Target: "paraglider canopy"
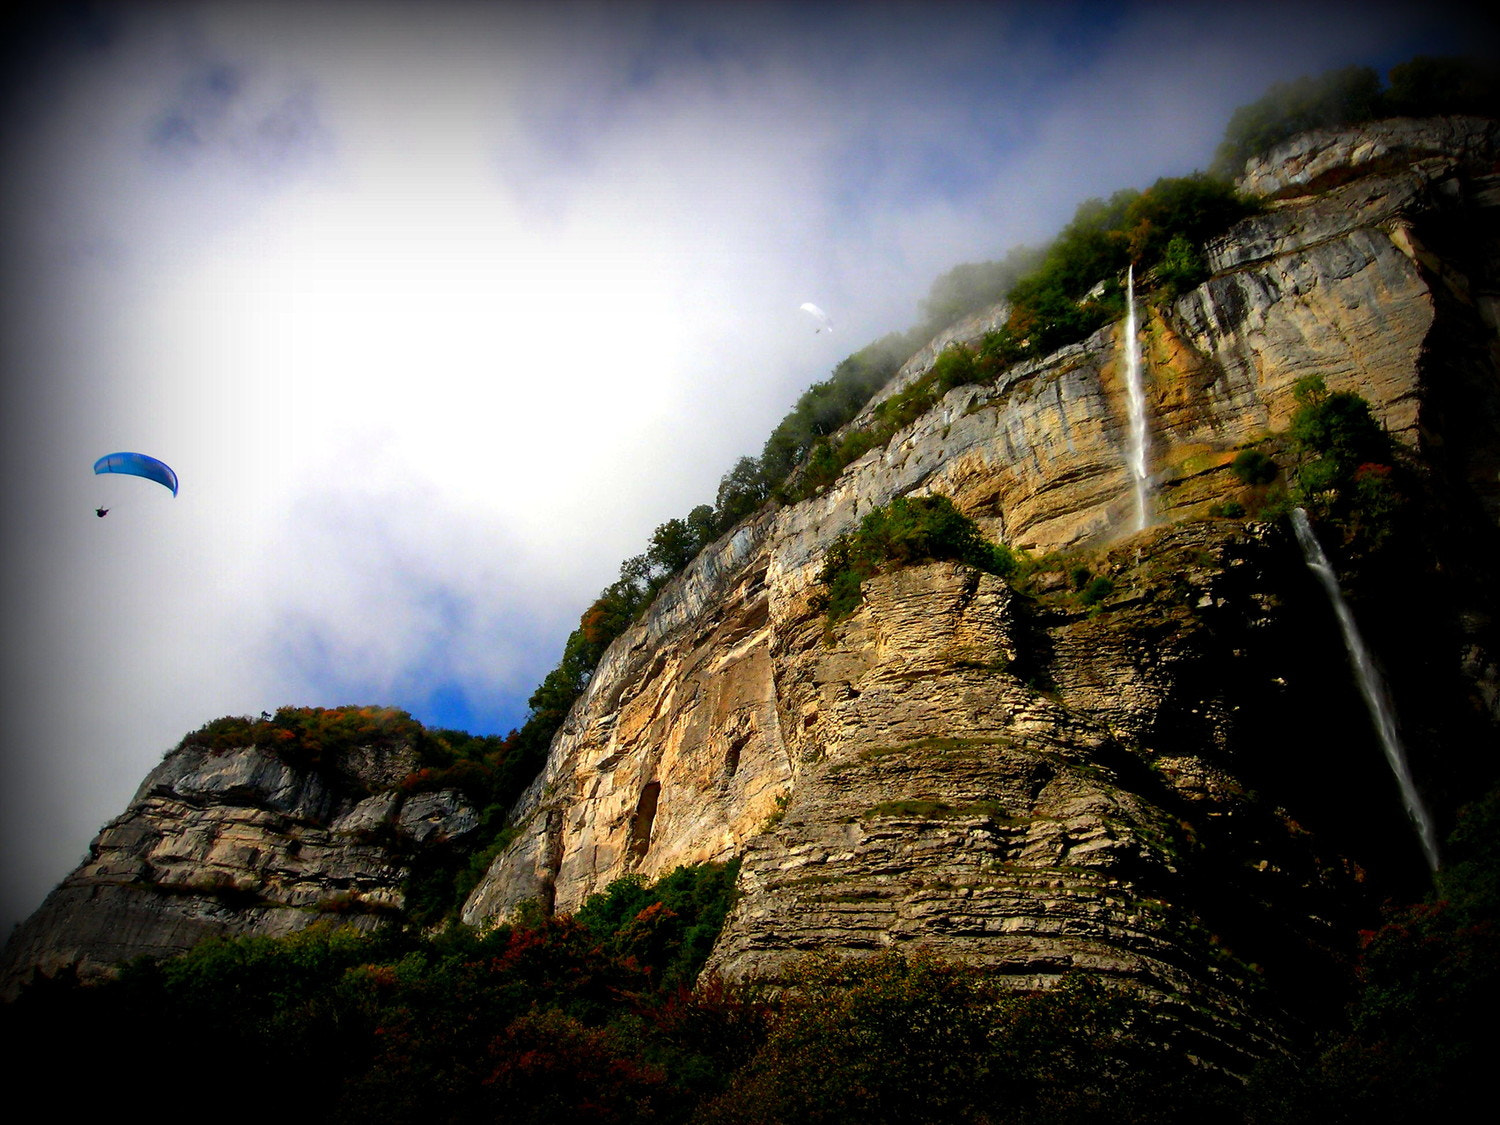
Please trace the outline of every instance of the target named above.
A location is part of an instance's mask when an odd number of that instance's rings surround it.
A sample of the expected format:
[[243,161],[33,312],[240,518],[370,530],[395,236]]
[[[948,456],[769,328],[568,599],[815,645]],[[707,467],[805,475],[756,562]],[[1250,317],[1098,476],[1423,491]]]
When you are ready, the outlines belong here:
[[815,304],[808,302],[801,305],[801,310],[807,312],[817,320],[819,325],[815,330],[815,334],[824,330],[832,331],[832,326],[827,315],[820,307]]
[[178,479],[176,473],[165,463],[155,458],[135,452],[116,452],[101,457],[94,464],[94,474],[116,473],[138,476],[162,485],[170,490],[175,498],[178,491]]

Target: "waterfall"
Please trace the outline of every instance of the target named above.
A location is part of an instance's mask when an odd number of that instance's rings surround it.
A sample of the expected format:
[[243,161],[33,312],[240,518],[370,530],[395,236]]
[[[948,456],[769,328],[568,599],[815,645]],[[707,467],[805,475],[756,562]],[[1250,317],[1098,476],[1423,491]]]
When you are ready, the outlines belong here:
[[1136,511],[1134,531],[1141,531],[1150,525],[1150,478],[1148,468],[1148,436],[1145,395],[1142,378],[1136,306],[1134,294],[1132,264],[1127,271],[1127,314],[1125,326],[1126,372],[1130,430],[1127,451],[1127,463],[1132,479]]
[[1379,673],[1364,643],[1340,591],[1336,576],[1312,530],[1305,511],[1299,507],[1293,510],[1292,522],[1307,565],[1320,580],[1335,610],[1350,659],[1355,669],[1361,691],[1379,736],[1386,759],[1398,782],[1407,812],[1418,833],[1422,849],[1431,870],[1436,871],[1440,862],[1433,827],[1407,767],[1404,751],[1397,732],[1393,712]]

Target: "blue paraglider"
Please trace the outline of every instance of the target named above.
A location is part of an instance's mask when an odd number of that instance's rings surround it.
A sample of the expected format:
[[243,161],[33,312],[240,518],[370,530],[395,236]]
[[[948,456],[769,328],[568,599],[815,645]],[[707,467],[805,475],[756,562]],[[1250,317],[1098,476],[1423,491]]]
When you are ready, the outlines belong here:
[[[175,498],[178,491],[178,478],[173,469],[158,459],[136,452],[118,452],[103,456],[94,463],[94,474],[111,473],[133,475],[155,482],[169,489]],[[109,509],[96,509],[97,514],[102,517]]]

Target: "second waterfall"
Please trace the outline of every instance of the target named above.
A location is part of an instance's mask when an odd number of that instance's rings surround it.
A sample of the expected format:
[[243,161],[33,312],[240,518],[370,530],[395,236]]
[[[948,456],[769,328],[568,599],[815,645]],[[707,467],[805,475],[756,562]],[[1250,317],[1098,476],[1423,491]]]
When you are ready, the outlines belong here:
[[1405,808],[1417,832],[1423,853],[1432,872],[1439,869],[1439,856],[1435,830],[1411,775],[1397,730],[1394,714],[1383,682],[1339,587],[1337,577],[1314,532],[1304,509],[1296,506],[1291,513],[1292,524],[1307,566],[1317,576],[1332,604],[1357,681],[1389,766],[1398,784]]
[[1134,294],[1132,264],[1127,271],[1127,313],[1124,332],[1126,378],[1129,413],[1129,437],[1127,447],[1127,465],[1131,476],[1135,503],[1135,519],[1133,530],[1138,532],[1150,526],[1152,515],[1151,483],[1148,465],[1148,449],[1149,439],[1139,343],[1136,304]]

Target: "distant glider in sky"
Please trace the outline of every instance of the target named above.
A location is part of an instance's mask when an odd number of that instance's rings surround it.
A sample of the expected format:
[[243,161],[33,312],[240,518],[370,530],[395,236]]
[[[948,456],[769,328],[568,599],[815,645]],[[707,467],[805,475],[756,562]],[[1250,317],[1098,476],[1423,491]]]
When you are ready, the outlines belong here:
[[819,325],[815,330],[815,334],[824,330],[832,331],[832,326],[826,313],[817,305],[809,302],[801,305],[801,310],[807,312],[817,320]]
[[[137,476],[159,484],[169,489],[175,498],[178,491],[178,479],[174,470],[158,459],[136,452],[116,452],[100,457],[94,464],[94,474],[121,474]],[[96,515],[101,518],[110,510],[102,505],[96,509]]]

